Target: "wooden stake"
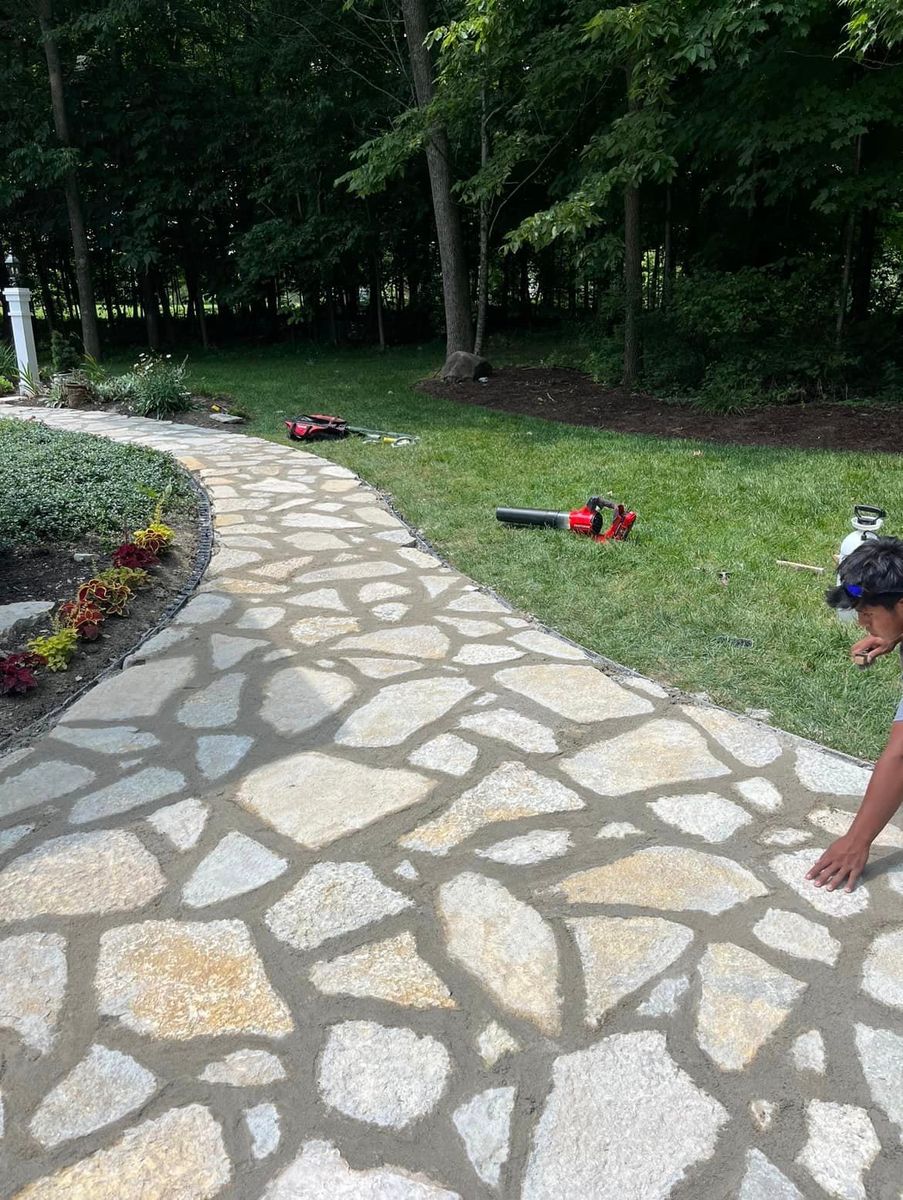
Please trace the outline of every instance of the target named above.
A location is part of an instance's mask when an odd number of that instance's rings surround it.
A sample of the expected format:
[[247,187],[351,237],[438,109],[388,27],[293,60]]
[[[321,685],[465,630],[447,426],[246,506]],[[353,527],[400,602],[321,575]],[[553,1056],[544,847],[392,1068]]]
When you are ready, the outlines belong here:
[[792,569],[809,572],[815,574],[825,574],[825,567],[784,560],[776,560],[777,565],[785,566]]

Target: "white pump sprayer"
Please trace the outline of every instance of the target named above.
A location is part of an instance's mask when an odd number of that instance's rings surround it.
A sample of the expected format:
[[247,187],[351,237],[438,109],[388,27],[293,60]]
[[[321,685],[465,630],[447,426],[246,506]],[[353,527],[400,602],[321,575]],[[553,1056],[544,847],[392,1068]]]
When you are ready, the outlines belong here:
[[866,505],[855,505],[851,521],[852,531],[845,536],[841,543],[837,557],[838,565],[848,555],[865,541],[877,538],[886,518],[886,511],[877,507]]
[[[855,505],[851,521],[852,531],[845,536],[841,543],[837,557],[838,565],[863,542],[877,538],[886,516],[885,510],[877,507],[865,505]],[[853,622],[857,617],[853,609],[838,608],[835,613],[840,622]],[[836,580],[839,586],[840,580],[839,574]]]

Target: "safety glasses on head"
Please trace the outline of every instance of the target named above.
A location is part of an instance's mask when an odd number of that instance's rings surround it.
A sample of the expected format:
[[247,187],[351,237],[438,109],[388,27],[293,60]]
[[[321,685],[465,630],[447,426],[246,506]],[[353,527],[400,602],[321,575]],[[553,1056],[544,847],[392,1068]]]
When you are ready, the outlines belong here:
[[[857,602],[861,602],[866,597],[873,599],[877,596],[873,593],[868,593],[864,585],[858,584],[854,584],[843,582],[842,587],[847,596]],[[903,590],[897,589],[893,589],[889,591],[885,591],[879,594],[885,596],[903,596]]]

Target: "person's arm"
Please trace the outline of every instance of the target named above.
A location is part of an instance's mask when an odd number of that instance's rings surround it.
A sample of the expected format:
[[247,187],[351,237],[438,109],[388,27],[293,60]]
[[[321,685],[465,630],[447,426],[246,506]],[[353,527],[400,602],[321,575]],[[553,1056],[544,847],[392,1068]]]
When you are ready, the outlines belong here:
[[833,843],[821,856],[805,877],[814,880],[817,886],[833,890],[848,880],[845,891],[852,891],[867,862],[873,841],[895,814],[903,801],[903,719],[893,723],[887,745],[877,762],[861,805],[848,832]]

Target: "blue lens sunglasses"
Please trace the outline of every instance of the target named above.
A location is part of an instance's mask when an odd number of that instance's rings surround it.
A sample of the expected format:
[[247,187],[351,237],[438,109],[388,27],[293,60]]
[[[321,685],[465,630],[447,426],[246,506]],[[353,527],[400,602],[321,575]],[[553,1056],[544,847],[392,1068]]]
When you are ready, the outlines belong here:
[[[842,586],[845,593],[852,599],[861,600],[867,593],[867,589],[862,585],[844,583]],[[903,595],[903,591],[895,588],[879,594],[886,595]]]

